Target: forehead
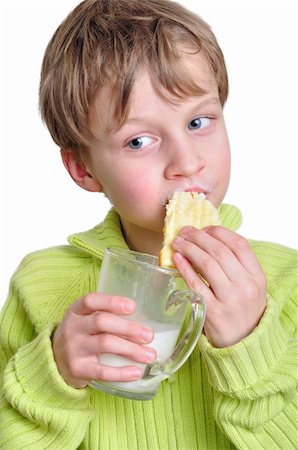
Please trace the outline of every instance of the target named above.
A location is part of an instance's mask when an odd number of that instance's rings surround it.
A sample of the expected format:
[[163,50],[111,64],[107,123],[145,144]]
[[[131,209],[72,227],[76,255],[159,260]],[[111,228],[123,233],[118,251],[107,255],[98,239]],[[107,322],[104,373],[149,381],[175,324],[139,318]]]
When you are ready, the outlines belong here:
[[[136,116],[144,109],[150,109],[150,105],[154,103],[157,95],[163,100],[170,104],[175,105],[188,98],[174,95],[161,85],[156,86],[156,82],[152,83],[154,76],[151,69],[148,65],[136,69],[137,73],[132,88],[129,100],[129,104],[125,120],[128,120],[131,115]],[[218,89],[215,77],[207,60],[201,52],[195,52],[191,49],[184,49],[181,53],[179,64],[182,71],[185,75],[193,84],[194,92],[197,86],[201,96],[212,94],[218,96]],[[113,99],[113,87],[108,85],[99,91],[91,108],[90,119],[90,127],[92,135],[98,138],[102,138],[111,132],[116,131],[119,127],[115,120],[115,113],[116,103]]]
[[191,76],[193,79],[194,83],[206,88],[216,86],[216,82],[214,74],[212,69],[207,59],[201,51],[196,51],[191,48],[184,48],[180,54],[180,63],[184,70],[187,75],[191,74]]

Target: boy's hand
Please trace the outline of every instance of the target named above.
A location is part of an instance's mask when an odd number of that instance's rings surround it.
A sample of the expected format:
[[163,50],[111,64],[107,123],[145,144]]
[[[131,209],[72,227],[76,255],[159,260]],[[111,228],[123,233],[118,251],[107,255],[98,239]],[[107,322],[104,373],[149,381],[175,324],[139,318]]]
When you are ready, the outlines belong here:
[[59,372],[68,384],[77,388],[83,388],[92,380],[119,381],[131,381],[139,379],[142,375],[142,369],[133,365],[119,368],[100,365],[97,360],[97,356],[101,353],[112,353],[123,356],[140,363],[152,363],[156,357],[155,351],[144,345],[152,341],[153,337],[152,330],[136,322],[126,319],[125,316],[133,313],[136,304],[131,300],[123,297],[106,295],[101,293],[91,293],[73,303],[66,312],[62,321],[53,336],[53,350],[55,359]]
[[[216,347],[225,347],[236,343],[253,331],[263,314],[266,304],[266,279],[259,263],[246,240],[237,234],[221,226],[212,226],[201,230],[191,227],[186,227],[182,229],[178,237],[173,241],[172,246],[175,251],[174,260],[177,268],[182,275],[189,288],[202,294],[205,301],[207,310],[204,331],[212,345]],[[207,281],[208,285],[201,278],[198,273]]]

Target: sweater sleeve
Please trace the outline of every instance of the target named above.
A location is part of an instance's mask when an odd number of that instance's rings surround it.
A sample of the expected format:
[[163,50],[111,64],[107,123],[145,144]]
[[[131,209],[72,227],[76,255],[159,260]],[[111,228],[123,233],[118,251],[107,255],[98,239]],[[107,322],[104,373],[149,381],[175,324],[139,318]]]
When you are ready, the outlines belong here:
[[200,347],[210,382],[214,391],[214,406],[215,418],[219,426],[238,449],[297,449],[297,341],[295,333],[297,312],[297,288],[292,286],[290,292],[286,285],[279,284],[278,289],[271,289],[272,293],[268,292],[267,307],[261,322],[254,332],[234,346],[218,349],[212,347],[205,336],[200,337]]
[[52,352],[51,335],[55,327],[55,322],[50,322],[36,329],[20,297],[18,290],[12,281],[9,295],[0,317],[1,336],[0,345],[1,388],[0,407],[0,418],[1,428],[0,433],[1,449],[30,450],[47,448],[56,449],[77,449],[84,438],[88,426],[93,416],[93,410],[90,405],[89,389],[76,389],[66,384],[58,372]]

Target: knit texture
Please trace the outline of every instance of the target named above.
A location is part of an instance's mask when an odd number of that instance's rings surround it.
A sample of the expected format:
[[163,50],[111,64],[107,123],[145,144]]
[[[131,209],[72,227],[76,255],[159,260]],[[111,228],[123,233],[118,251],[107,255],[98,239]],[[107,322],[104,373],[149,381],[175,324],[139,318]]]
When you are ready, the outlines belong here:
[[[9,295],[1,314],[0,379],[1,387],[0,410],[0,448],[10,450],[76,449],[133,450],[175,450],[282,449],[297,449],[297,399],[295,395],[297,384],[297,343],[296,339],[297,317],[297,254],[294,250],[272,243],[249,241],[267,276],[267,308],[261,321],[253,333],[235,345],[220,349],[213,348],[204,335],[190,357],[178,372],[161,384],[157,395],[153,400],[142,402],[113,397],[91,388],[75,389],[65,383],[58,371],[52,353],[51,334],[72,302],[86,293],[96,290],[103,252],[106,246],[127,247],[122,235],[119,217],[115,210],[111,209],[104,222],[88,232],[75,234],[69,238],[70,245],[55,247],[30,254],[24,259],[11,280]],[[229,205],[222,205],[220,209],[221,222],[228,228],[236,230],[241,222],[240,211]]]

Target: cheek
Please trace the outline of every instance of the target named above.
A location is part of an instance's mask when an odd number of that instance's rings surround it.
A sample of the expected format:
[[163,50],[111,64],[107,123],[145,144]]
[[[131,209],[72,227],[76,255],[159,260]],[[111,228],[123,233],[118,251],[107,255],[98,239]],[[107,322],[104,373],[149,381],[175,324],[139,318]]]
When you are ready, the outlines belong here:
[[213,203],[217,206],[219,206],[223,200],[228,188],[230,179],[230,150],[228,140],[225,134],[221,134],[218,138],[214,147],[215,151],[212,155],[212,161],[210,161],[210,171],[212,175],[210,173],[211,178],[216,186],[214,194],[214,197],[212,197]]
[[216,163],[218,175],[219,180],[223,181],[227,180],[228,182],[230,175],[230,170],[231,160],[230,149],[228,139],[226,135],[222,137],[222,141],[218,148],[219,148],[219,150],[216,155]]
[[119,181],[117,197],[122,198],[125,203],[138,205],[140,203],[150,201],[150,199],[154,198],[154,191],[155,185],[153,181],[147,176],[146,178],[143,171],[139,174],[134,173],[129,176],[124,177]]
[[230,175],[230,167],[231,163],[230,152],[224,152],[226,153],[222,153],[218,161],[219,176],[222,181],[227,180],[229,179]]

